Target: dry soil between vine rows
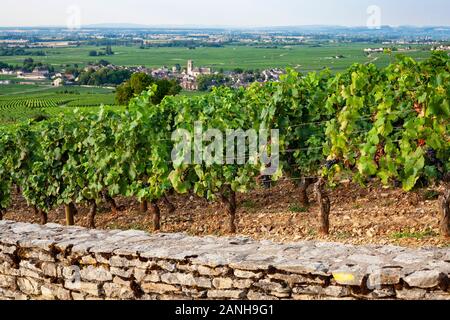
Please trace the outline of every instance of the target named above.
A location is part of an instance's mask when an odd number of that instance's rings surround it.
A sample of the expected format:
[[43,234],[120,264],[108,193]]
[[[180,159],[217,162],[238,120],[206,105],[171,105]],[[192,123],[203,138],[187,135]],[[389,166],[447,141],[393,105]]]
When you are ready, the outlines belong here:
[[[412,247],[450,247],[450,240],[439,237],[438,232],[439,216],[438,201],[435,195],[439,188],[420,190],[409,194],[400,190],[385,189],[379,186],[360,187],[353,185],[343,186],[330,192],[332,207],[330,219],[331,223],[331,234],[325,238],[316,234],[317,225],[318,207],[310,193],[311,203],[310,208],[303,208],[299,203],[298,189],[291,183],[286,181],[278,184],[270,189],[260,189],[238,196],[238,234],[256,239],[265,239],[280,242],[292,242],[306,240],[329,241],[356,244],[391,244]],[[162,232],[185,232],[191,235],[203,236],[208,235],[222,236],[229,235],[227,231],[227,214],[219,203],[209,203],[205,200],[191,195],[168,197],[177,209],[171,214],[162,203]],[[132,199],[118,198],[116,203],[124,208],[114,216],[107,204],[100,205],[96,221],[97,227],[104,229],[137,229],[152,232],[152,218],[149,213],[140,213],[138,201]],[[20,195],[15,193],[12,206],[4,218],[10,220],[38,223],[39,218],[34,216],[31,209]],[[63,207],[49,212],[49,222],[64,224],[65,220]],[[76,225],[87,226],[87,218],[88,208],[79,206],[75,219]]]

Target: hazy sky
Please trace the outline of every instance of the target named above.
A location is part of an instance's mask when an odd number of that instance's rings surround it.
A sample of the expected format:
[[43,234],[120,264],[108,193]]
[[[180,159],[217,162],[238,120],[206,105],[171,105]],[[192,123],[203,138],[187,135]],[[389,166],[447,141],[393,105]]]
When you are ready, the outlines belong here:
[[[214,0],[1,0],[0,26],[67,25],[67,21],[73,21],[74,17],[84,25],[99,23],[131,23],[151,25],[196,25],[251,26],[325,25],[332,25],[361,26],[366,25],[369,17],[367,10],[370,5],[377,5],[381,10],[381,25],[450,25],[450,0],[444,0],[222,0],[218,1]],[[79,20],[76,12],[81,12]]]

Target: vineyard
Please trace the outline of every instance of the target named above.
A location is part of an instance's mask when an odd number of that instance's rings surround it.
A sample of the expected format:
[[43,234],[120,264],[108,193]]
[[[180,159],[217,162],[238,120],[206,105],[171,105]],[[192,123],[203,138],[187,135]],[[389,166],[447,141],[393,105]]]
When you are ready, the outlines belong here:
[[[378,181],[387,188],[401,188],[406,192],[433,185],[440,185],[443,191],[440,197],[441,214],[439,230],[442,236],[450,236],[450,173],[450,57],[443,53],[436,53],[428,59],[418,62],[408,57],[399,57],[397,61],[381,69],[372,64],[355,64],[343,73],[332,74],[328,71],[304,75],[291,70],[278,82],[253,85],[242,89],[216,88],[208,95],[185,97],[166,97],[160,105],[150,103],[155,88],[132,100],[126,111],[120,112],[103,108],[96,114],[77,113],[72,117],[55,117],[41,122],[34,120],[8,127],[0,132],[0,212],[5,212],[10,207],[12,190],[17,188],[44,224],[48,219],[48,212],[64,204],[67,224],[73,225],[77,206],[88,206],[89,227],[95,228],[98,207],[105,201],[115,215],[123,209],[115,202],[117,198],[137,199],[143,212],[151,211],[154,230],[161,230],[161,205],[173,207],[168,198],[171,194],[187,194],[222,204],[228,216],[228,232],[237,234],[236,216],[239,206],[236,195],[250,193],[260,186],[273,191],[281,181],[289,180],[295,184],[302,206],[308,206],[311,200],[309,191],[313,186],[320,213],[317,218],[320,234],[329,234],[331,209],[330,189],[349,182],[363,186]],[[195,121],[201,121],[204,128],[213,128],[221,131],[279,129],[279,168],[273,176],[263,175],[266,165],[253,161],[254,155],[246,154],[245,160],[223,165],[206,161],[202,164],[188,164],[173,160],[172,132],[183,129],[193,133]],[[69,100],[49,97],[39,101],[27,100],[26,108],[41,108],[64,105],[71,106],[95,103],[90,98]],[[0,108],[18,109],[24,101],[5,102],[0,100]],[[268,150],[261,150],[257,157],[261,159]],[[201,147],[207,148],[209,143],[205,141]],[[273,149],[274,139],[267,146]]]
[[113,94],[104,93],[88,94],[66,93],[56,93],[51,92],[38,95],[25,95],[0,97],[0,123],[13,123],[19,121],[23,121],[38,115],[50,115],[55,114],[55,109],[59,108],[58,110],[63,113],[72,113],[73,109],[78,107],[81,108],[99,106],[105,104],[110,105],[114,105],[115,103]]

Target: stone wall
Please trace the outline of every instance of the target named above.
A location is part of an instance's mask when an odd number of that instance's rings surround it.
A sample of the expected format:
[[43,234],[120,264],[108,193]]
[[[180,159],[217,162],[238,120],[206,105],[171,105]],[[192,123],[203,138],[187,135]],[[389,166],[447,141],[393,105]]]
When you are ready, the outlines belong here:
[[5,221],[0,221],[0,299],[221,299],[412,299],[449,299],[450,249],[426,249],[416,250],[391,246],[370,246],[362,247],[331,243],[305,242],[281,245],[266,241],[259,242],[244,238],[189,237],[183,234],[160,234],[152,235],[139,231],[113,231],[91,230],[78,227],[65,227],[53,224],[43,226]]

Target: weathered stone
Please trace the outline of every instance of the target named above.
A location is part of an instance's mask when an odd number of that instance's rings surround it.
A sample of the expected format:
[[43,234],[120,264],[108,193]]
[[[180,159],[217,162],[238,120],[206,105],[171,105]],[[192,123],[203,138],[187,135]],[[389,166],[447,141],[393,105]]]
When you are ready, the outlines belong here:
[[176,264],[168,262],[169,261],[162,260],[157,262],[157,266],[161,267],[160,268],[169,272],[174,272],[176,269]]
[[191,297],[195,299],[203,299],[207,297],[207,290],[201,290],[190,288],[183,287],[182,290],[182,291],[186,296]]
[[245,291],[239,290],[209,290],[207,294],[207,297],[213,299],[243,299],[245,296]]
[[4,289],[0,288],[0,300],[4,300],[2,299],[9,300],[9,299],[16,300],[28,300],[28,296],[27,295],[17,291],[18,290],[14,290]]
[[180,291],[180,288],[176,286],[168,284],[156,283],[143,283],[141,286],[142,290],[146,293],[158,293],[160,294],[170,292],[175,292]]
[[257,273],[249,271],[238,270],[234,270],[234,275],[239,278],[250,278],[257,279],[261,278],[263,274],[261,273]]
[[22,293],[29,295],[40,295],[41,293],[40,289],[41,285],[41,283],[37,280],[32,278],[26,277],[21,277],[17,279],[17,285]]
[[17,247],[12,245],[13,246],[7,245],[0,245],[0,253],[7,254],[11,254],[11,255],[15,253],[17,249]]
[[9,289],[14,290],[16,289],[16,278],[15,276],[3,275],[0,274],[0,287]]
[[80,292],[88,294],[92,296],[100,296],[101,294],[100,286],[98,283],[84,282],[78,281],[80,282],[65,281],[64,287],[67,289],[75,291],[80,291]]
[[229,269],[225,267],[220,267],[212,268],[205,266],[200,265],[196,267],[197,271],[200,275],[211,276],[219,276],[226,275],[229,271]]
[[261,281],[255,283],[254,286],[262,289],[267,292],[276,293],[288,293],[292,290],[290,288],[279,283],[270,281],[271,280],[259,280]]
[[446,292],[439,290],[435,290],[430,292],[429,292],[425,295],[424,299],[427,300],[450,300],[450,292]]
[[109,258],[104,257],[103,254],[97,253],[95,255],[95,260],[96,260],[98,264],[108,265],[109,263]]
[[35,264],[31,262],[26,260],[22,260],[19,265],[20,265],[20,275],[23,277],[30,277],[35,278],[37,279],[42,277],[42,270],[35,265]]
[[6,262],[1,263],[0,261],[0,274],[14,276],[20,276],[20,269],[16,269],[14,265],[11,263],[4,261]]
[[211,279],[203,277],[199,277],[194,279],[195,281],[195,286],[201,288],[212,288],[212,283]]
[[93,257],[90,255],[86,255],[88,256],[83,256],[81,259],[81,264],[86,265],[95,265],[97,264],[97,260]]
[[404,289],[396,291],[396,295],[397,299],[408,300],[420,300],[424,298],[426,294],[426,290],[420,289],[405,289],[404,287]]
[[71,300],[71,296],[70,291],[65,289],[61,286],[52,284],[45,284],[41,286],[42,297],[49,300],[55,300],[53,299],[64,300]]
[[190,286],[194,286],[195,284],[195,280],[193,275],[191,274],[177,273],[165,273],[161,275],[161,281],[165,283],[172,284],[176,284]]
[[260,301],[267,300],[278,300],[278,298],[265,294],[263,294],[259,292],[251,290],[250,290],[247,295],[247,298],[250,300]]
[[155,271],[148,272],[142,269],[135,269],[134,272],[134,276],[137,282],[160,282],[161,280],[160,275],[160,271]]
[[89,266],[80,270],[81,279],[88,281],[94,281],[103,282],[110,281],[114,278],[113,277],[110,271],[105,269],[106,268],[100,267]]
[[130,286],[125,286],[115,283],[105,283],[103,288],[104,288],[105,293],[106,297],[110,298],[127,300],[136,298],[134,293]]
[[317,296],[316,296],[305,294],[292,294],[292,298],[293,300],[306,301],[321,299]]
[[232,289],[233,287],[233,279],[229,278],[214,278],[212,282],[213,286],[218,289]]
[[246,289],[251,288],[254,282],[250,279],[242,279],[240,280],[234,280],[233,283],[233,287],[237,289]]
[[400,283],[400,281],[401,277],[399,272],[395,271],[383,270],[379,270],[381,271],[375,272],[370,274],[367,281],[367,286],[370,288],[375,288],[384,285],[395,285]]
[[204,278],[195,278],[192,274],[178,273],[166,273],[161,275],[161,281],[165,283],[171,284],[175,284],[187,286],[194,286],[210,288],[212,286],[211,281],[210,279]]
[[72,299],[75,300],[79,301],[80,300],[85,300],[86,294],[75,292],[71,292]]
[[301,275],[295,274],[284,274],[276,273],[268,276],[270,280],[271,279],[280,280],[285,282],[291,287],[297,284],[310,283],[316,283],[321,284],[325,282],[325,281],[319,278],[309,278]]
[[132,277],[134,273],[134,269],[132,268],[123,268],[111,267],[110,271],[112,275],[116,275],[125,278],[130,278]]
[[304,286],[300,286],[293,288],[292,293],[295,295],[323,295],[324,290],[323,287],[315,285],[306,285]]
[[327,296],[336,297],[340,298],[343,297],[350,295],[350,291],[348,288],[339,286],[329,286],[324,288],[323,289],[323,294]]
[[379,299],[395,297],[396,294],[394,288],[390,287],[388,288],[375,289],[370,295],[371,298],[375,299]]
[[405,282],[412,287],[427,288],[433,288],[438,286],[446,277],[446,275],[438,271],[433,270],[429,271],[418,271],[411,274],[404,278]]
[[278,265],[276,265],[276,269],[287,272],[297,274],[309,274],[317,276],[330,276],[329,270],[329,266],[322,262],[306,261],[291,261],[286,263],[282,263]]
[[136,259],[132,260],[128,259],[124,257],[118,256],[112,256],[109,261],[111,266],[114,267],[122,268],[124,267],[128,268],[137,266],[137,262],[140,261]]
[[43,262],[41,266],[41,269],[44,275],[57,278],[58,274],[56,264],[51,262]]

